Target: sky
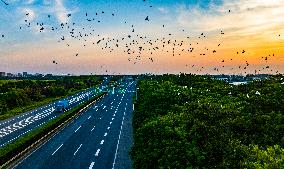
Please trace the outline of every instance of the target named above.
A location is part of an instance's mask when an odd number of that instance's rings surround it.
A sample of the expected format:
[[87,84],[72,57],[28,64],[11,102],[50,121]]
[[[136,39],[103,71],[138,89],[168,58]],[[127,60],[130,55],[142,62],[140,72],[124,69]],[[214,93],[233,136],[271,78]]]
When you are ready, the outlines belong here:
[[275,74],[284,72],[284,0],[166,0],[79,0],[5,0],[9,5],[0,2],[0,72],[18,72],[68,74],[108,74],[173,73],[216,74],[255,74],[268,73]]

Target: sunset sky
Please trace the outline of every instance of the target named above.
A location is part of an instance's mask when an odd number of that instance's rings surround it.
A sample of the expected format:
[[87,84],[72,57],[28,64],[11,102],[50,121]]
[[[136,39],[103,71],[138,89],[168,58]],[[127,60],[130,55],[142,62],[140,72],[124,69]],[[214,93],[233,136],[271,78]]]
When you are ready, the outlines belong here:
[[[217,74],[278,73],[284,73],[284,0],[166,0],[103,0],[5,0],[10,5],[0,4],[0,71],[16,73],[26,71],[33,73],[78,74],[105,74],[168,73],[176,73],[180,72],[202,74]],[[74,37],[70,36],[70,32],[74,32]],[[148,15],[149,21],[144,20]],[[64,22],[64,27],[59,26]],[[144,49],[139,51],[139,46]],[[84,37],[79,37],[80,33]],[[44,30],[40,31],[43,26]]]

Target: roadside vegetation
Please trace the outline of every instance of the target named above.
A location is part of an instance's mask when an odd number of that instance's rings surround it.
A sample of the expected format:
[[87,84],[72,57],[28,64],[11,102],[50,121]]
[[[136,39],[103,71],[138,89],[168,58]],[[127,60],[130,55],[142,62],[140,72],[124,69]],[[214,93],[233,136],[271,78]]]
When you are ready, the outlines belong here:
[[259,81],[254,81],[244,85],[234,86],[224,82],[212,79],[206,76],[186,75],[183,74],[179,76],[172,75],[158,76],[151,76],[139,81],[138,86],[138,99],[135,104],[135,108],[133,120],[134,134],[134,144],[130,153],[133,160],[133,167],[138,169],[143,168],[186,168],[190,169],[195,168],[206,168],[210,169],[215,168],[265,168],[273,169],[284,168],[284,84],[283,86],[284,77],[280,75]]
[[98,85],[102,82],[103,78],[96,76],[79,76],[73,77],[67,76],[69,77],[59,77],[47,79],[40,79],[34,80],[30,79],[10,80],[0,80],[0,120],[6,119],[43,105],[61,98],[68,96],[85,89],[90,87]]

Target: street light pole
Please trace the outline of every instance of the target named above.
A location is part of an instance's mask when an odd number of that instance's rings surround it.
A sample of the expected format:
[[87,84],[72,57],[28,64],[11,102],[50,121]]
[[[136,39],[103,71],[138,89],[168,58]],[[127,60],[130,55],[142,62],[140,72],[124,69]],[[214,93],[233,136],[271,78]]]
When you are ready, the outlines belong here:
[[137,93],[139,88],[136,88],[136,101],[138,97]]

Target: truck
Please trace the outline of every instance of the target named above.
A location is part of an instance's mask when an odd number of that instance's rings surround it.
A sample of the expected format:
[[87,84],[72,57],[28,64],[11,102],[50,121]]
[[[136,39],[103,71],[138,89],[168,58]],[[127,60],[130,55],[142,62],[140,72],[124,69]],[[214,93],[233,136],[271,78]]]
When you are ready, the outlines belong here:
[[68,105],[68,101],[66,100],[61,100],[57,103],[56,108],[56,112],[63,112],[67,110]]

